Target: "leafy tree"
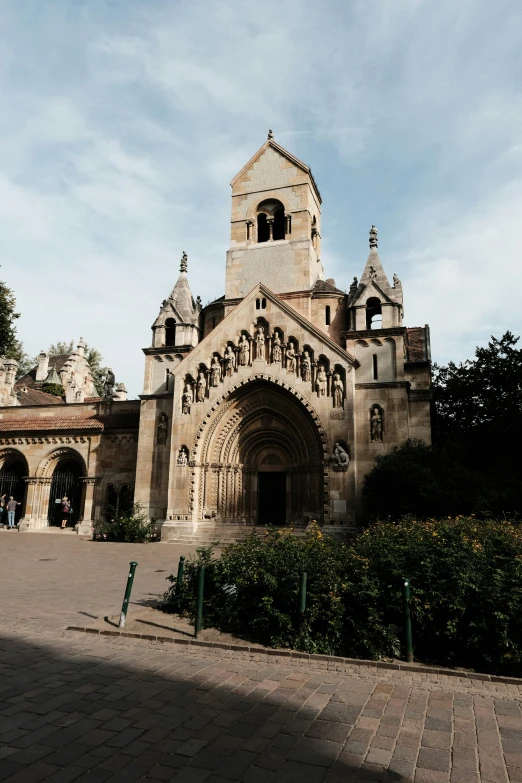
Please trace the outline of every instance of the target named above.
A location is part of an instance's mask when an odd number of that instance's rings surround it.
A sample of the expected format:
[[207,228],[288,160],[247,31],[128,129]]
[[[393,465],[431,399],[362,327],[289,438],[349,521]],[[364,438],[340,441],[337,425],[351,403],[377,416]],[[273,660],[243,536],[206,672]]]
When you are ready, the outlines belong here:
[[478,427],[483,432],[493,432],[512,433],[514,427],[521,427],[522,403],[522,349],[517,347],[520,338],[508,331],[499,339],[493,337],[486,347],[477,347],[474,359],[458,364],[451,362],[446,366],[434,366],[433,384],[435,393],[435,407],[436,411],[435,430],[438,442],[447,442],[473,433]]
[[0,355],[8,356],[11,358],[16,358],[12,355],[12,351],[16,350],[16,332],[15,321],[19,318],[20,314],[15,312],[16,304],[16,300],[13,291],[7,286],[5,282],[0,281]]

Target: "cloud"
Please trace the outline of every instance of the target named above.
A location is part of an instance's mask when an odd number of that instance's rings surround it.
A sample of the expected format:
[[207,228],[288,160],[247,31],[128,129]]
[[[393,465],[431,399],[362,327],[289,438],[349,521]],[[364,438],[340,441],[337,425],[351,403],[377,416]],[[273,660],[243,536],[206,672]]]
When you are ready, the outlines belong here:
[[60,0],[49,0],[43,15],[36,4],[5,0],[0,38],[0,84],[3,94],[0,158],[0,248],[3,278],[15,289],[22,315],[18,330],[31,354],[57,339],[83,336],[101,352],[135,397],[142,390],[143,358],[140,349],[150,344],[150,324],[176,279],[181,251],[188,250],[191,287],[205,302],[223,293],[230,206],[228,183],[274,128],[276,139],[312,166],[323,197],[323,265],[344,289],[365,264],[369,225],[379,225],[381,258],[390,276],[396,270],[403,281],[408,324],[431,323],[433,356],[440,361],[469,356],[477,343],[508,328],[520,333],[522,321],[516,299],[520,282],[522,123],[520,91],[522,17],[513,0],[499,2],[402,0],[387,4],[374,0],[333,1],[322,6],[307,0],[253,2],[171,3],[166,0],[77,3],[73,12]]

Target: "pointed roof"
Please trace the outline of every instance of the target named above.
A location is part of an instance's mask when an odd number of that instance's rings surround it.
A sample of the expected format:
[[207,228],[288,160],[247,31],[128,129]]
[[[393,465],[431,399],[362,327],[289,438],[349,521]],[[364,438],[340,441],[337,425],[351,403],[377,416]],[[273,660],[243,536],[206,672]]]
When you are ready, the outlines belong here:
[[161,320],[161,316],[166,314],[168,318],[168,311],[173,312],[177,321],[182,323],[197,324],[199,314],[191,292],[187,274],[188,264],[188,257],[184,250],[183,252],[180,264],[180,275],[169,296],[168,300],[165,300],[161,309],[160,314],[156,320],[155,325]]
[[311,170],[309,166],[301,161],[280,145],[274,140],[272,130],[269,130],[267,141],[263,144],[246,164],[242,168],[231,181],[231,186],[234,187],[235,183],[242,177],[247,170],[251,168],[254,164],[268,148],[272,148],[298,168],[305,172],[309,177],[320,204],[322,201],[321,196]]
[[55,364],[53,365],[46,378],[44,382],[46,384],[54,384],[61,385],[61,380],[57,373]]
[[375,225],[372,225],[369,233],[370,237],[370,251],[359,283],[350,305],[354,304],[368,287],[373,286],[377,293],[381,294],[387,301],[396,304],[402,304],[402,287],[398,290],[390,284],[378,253],[378,233]]

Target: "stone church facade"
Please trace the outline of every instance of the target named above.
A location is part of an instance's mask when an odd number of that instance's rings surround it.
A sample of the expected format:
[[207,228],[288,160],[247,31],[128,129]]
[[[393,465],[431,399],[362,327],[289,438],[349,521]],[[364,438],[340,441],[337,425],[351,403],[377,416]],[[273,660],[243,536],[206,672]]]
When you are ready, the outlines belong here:
[[77,468],[77,532],[86,532],[108,506],[127,506],[133,497],[161,527],[161,540],[216,539],[226,530],[240,533],[256,525],[277,524],[304,527],[313,519],[328,527],[351,526],[362,516],[361,483],[376,458],[412,437],[430,443],[430,348],[428,327],[407,328],[403,324],[403,290],[396,274],[391,284],[379,259],[377,230],[371,227],[369,255],[359,281],[355,277],[348,294],[337,288],[333,279],[325,279],[321,258],[321,197],[309,167],[281,147],[272,135],[232,181],[231,241],[226,257],[225,295],[204,307],[193,297],[188,280],[188,259],[183,253],[179,277],[152,327],[152,346],[145,349],[144,389],[139,401],[127,401],[121,387],[107,399],[85,396],[44,400],[35,375],[31,394],[41,395],[37,404],[28,404],[6,361],[0,375],[0,478],[15,462],[27,488],[19,530],[39,529],[48,525],[58,489],[53,477],[63,460]]

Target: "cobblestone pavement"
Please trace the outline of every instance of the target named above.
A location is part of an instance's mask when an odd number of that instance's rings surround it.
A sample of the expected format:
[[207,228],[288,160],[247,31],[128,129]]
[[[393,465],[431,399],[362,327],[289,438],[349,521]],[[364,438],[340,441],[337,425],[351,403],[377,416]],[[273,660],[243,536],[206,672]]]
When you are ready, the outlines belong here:
[[146,602],[164,589],[164,571],[180,553],[169,546],[144,547],[97,545],[73,539],[11,533],[0,537],[0,586],[2,598],[0,657],[0,781],[34,782],[172,780],[182,783],[241,781],[245,783],[350,783],[354,781],[399,781],[403,783],[498,783],[522,780],[522,688],[516,684],[492,683],[450,677],[302,660],[289,662],[277,657],[220,650],[185,649],[139,640],[123,640],[64,631],[65,624],[78,621],[78,612],[96,615],[110,613],[121,599],[128,560],[139,560],[142,580],[136,583],[135,601]]

